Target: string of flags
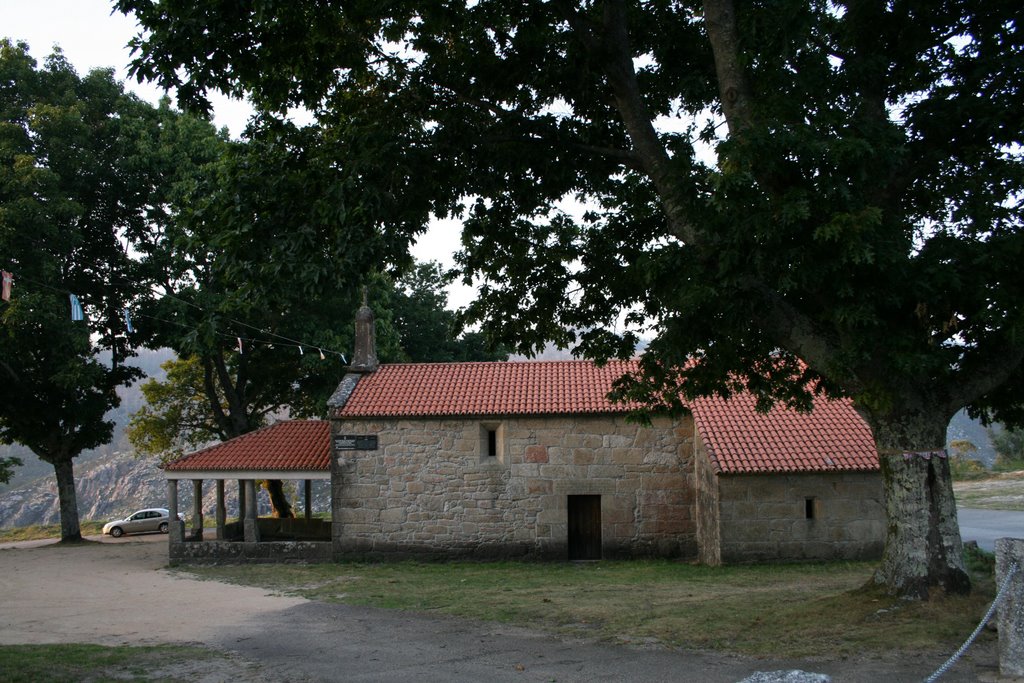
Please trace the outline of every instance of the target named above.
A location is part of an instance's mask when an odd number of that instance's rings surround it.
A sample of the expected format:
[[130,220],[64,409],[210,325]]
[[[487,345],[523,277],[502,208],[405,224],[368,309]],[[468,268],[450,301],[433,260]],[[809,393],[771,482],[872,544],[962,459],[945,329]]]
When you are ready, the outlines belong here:
[[[300,356],[304,356],[304,346],[318,349],[320,360],[326,360],[326,356],[322,347],[311,345],[260,329],[238,321],[234,321],[241,325],[251,328],[265,334],[287,340],[295,345],[298,349]],[[11,301],[14,278],[13,274],[4,270],[0,270],[0,300],[7,302]],[[83,307],[80,300],[76,294],[67,292],[69,300],[71,322],[81,321],[85,319]],[[126,332],[134,335],[135,329],[132,320],[130,309],[126,307],[122,309]],[[238,352],[242,355],[245,351],[245,347],[242,337],[236,337]],[[262,343],[270,349],[274,348],[274,342],[254,342],[250,339],[249,344]],[[343,364],[348,363],[345,355],[339,352],[331,352],[339,356]],[[44,284],[36,283],[41,286],[58,291],[62,291]],[[181,324],[148,316],[143,316],[174,324]],[[184,302],[203,310],[205,310],[190,302]],[[167,294],[162,295],[175,299]]]

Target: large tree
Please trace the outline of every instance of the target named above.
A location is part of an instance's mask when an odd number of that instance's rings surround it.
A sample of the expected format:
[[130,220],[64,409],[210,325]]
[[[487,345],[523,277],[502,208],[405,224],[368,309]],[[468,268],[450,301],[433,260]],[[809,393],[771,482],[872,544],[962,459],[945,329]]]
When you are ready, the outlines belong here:
[[399,278],[385,303],[388,312],[385,329],[394,328],[401,353],[392,361],[425,362],[463,362],[507,360],[509,353],[506,348],[490,346],[484,333],[474,330],[466,330],[463,321],[450,307],[445,288],[451,279],[437,262],[420,262]]
[[[21,443],[55,468],[63,542],[81,539],[72,460],[84,450],[109,442],[114,424],[106,415],[120,404],[116,391],[141,374],[124,362],[132,356],[135,342],[128,333],[124,312],[143,294],[136,263],[126,246],[163,216],[165,200],[160,188],[174,180],[161,134],[165,121],[178,115],[165,107],[159,110],[125,93],[108,70],[96,70],[81,78],[58,51],[40,69],[29,55],[27,46],[2,39],[0,47],[0,264],[14,276],[9,301],[0,301],[0,443]],[[72,293],[83,308],[81,319],[73,319]]]
[[[889,537],[877,579],[899,594],[925,597],[931,587],[968,590],[944,443],[947,420],[961,407],[1008,420],[1021,419],[1022,304],[1021,226],[1024,45],[1017,4],[1006,0],[686,2],[496,0],[370,3],[260,1],[175,4],[154,0],[118,0],[119,9],[135,12],[147,33],[136,41],[135,74],[177,87],[184,100],[201,106],[208,88],[252,95],[263,108],[280,112],[304,104],[328,128],[358,139],[386,168],[413,168],[418,200],[428,195],[434,213],[464,217],[462,268],[483,283],[472,314],[490,334],[527,352],[550,339],[597,359],[631,354],[640,335],[653,335],[638,376],[625,379],[618,395],[643,401],[655,409],[679,409],[686,396],[752,390],[766,406],[778,400],[807,409],[815,395],[849,395],[875,432],[886,488]],[[586,202],[578,218],[562,210],[567,197]]]
[[[215,441],[228,439],[264,425],[268,418],[286,413],[294,416],[325,417],[327,401],[347,361],[333,353],[321,360],[319,347],[309,341],[324,337],[317,329],[340,324],[342,330],[329,342],[347,350],[352,347],[351,329],[359,299],[323,293],[304,309],[291,308],[292,315],[306,323],[298,333],[293,326],[285,331],[306,340],[305,354],[298,353],[297,338],[281,336],[273,325],[263,330],[242,321],[223,320],[225,334],[212,346],[214,353],[204,352],[188,341],[190,326],[164,329],[159,338],[179,349],[180,357],[163,363],[166,379],[152,379],[141,385],[147,404],[133,415],[127,434],[138,452],[168,458],[179,457],[184,451]],[[396,282],[378,274],[371,278],[370,296],[377,319],[378,356],[382,362],[423,362],[504,360],[508,352],[487,349],[481,333],[461,331],[455,313],[447,307],[446,280],[437,263],[419,263]],[[227,330],[238,328],[246,335],[247,352],[238,353],[237,339]],[[269,326],[268,319],[248,318]],[[175,322],[188,318],[178,312]]]
[[[179,358],[167,364],[168,380],[143,386],[149,405],[135,416],[129,433],[140,451],[169,453],[213,440],[233,438],[262,427],[269,416],[286,411],[294,415],[318,414],[344,366],[341,354],[350,347],[351,323],[361,287],[376,271],[408,260],[408,241],[397,240],[392,248],[362,215],[372,215],[374,194],[350,189],[351,177],[333,168],[334,158],[323,153],[331,144],[316,130],[255,118],[242,141],[207,140],[212,157],[176,201],[182,209],[138,246],[142,268],[153,282],[155,295],[146,303],[140,330],[148,345],[173,348]],[[292,516],[281,482],[269,481],[267,486],[277,516]]]

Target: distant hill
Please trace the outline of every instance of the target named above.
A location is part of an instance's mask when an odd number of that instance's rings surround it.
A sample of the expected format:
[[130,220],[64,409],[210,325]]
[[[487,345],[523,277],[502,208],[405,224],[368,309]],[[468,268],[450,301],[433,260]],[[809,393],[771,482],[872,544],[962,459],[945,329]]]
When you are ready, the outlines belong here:
[[[109,444],[85,451],[74,460],[81,516],[84,520],[90,518],[85,511],[104,508],[103,499],[114,500],[108,492],[96,491],[97,501],[90,500],[87,481],[90,472],[105,472],[111,467],[120,475],[137,478],[144,469],[125,466],[127,461],[140,462],[129,456],[132,450],[123,431],[131,415],[145,404],[139,385],[149,378],[164,378],[164,373],[159,365],[175,356],[169,349],[143,350],[129,363],[143,370],[145,377],[133,385],[119,390],[121,405],[107,415],[116,423],[113,438]],[[50,507],[47,496],[52,496],[52,508],[56,512],[56,497],[55,480],[52,465],[41,460],[23,445],[0,445],[0,456],[15,456],[21,458],[24,464],[14,469],[14,474],[9,484],[0,484],[0,527],[19,526],[56,521],[56,516],[45,511]],[[45,493],[52,488],[52,494]],[[161,492],[161,500],[166,496]]]
[[[85,520],[109,520],[123,517],[141,507],[167,507],[166,481],[154,458],[137,458],[130,454],[117,452],[110,455],[95,457],[84,463],[76,463],[76,484],[80,519]],[[59,509],[55,478],[51,475],[6,492],[0,498],[0,528],[59,523]],[[314,482],[314,511],[329,510],[329,481]],[[179,486],[179,508],[186,516],[190,514],[192,503],[192,486],[187,482]],[[204,515],[213,517],[216,493],[212,482],[206,482],[203,499]],[[230,482],[226,489],[226,497],[229,514],[237,512],[237,484]],[[269,500],[265,494],[258,497],[260,515],[271,514]],[[297,485],[289,482],[286,486],[291,501],[296,501]]]
[[[164,379],[165,374],[159,365],[173,357],[173,352],[164,349],[156,351],[142,351],[132,362],[146,373],[146,379],[119,391],[123,403],[108,416],[116,422],[112,443],[82,453],[74,462],[79,515],[82,520],[111,520],[145,507],[166,507],[166,482],[155,458],[137,458],[123,431],[131,415],[145,404],[139,385],[148,378]],[[17,468],[11,482],[0,486],[0,528],[59,523],[59,507],[53,466],[40,460],[25,447],[0,445],[0,455],[15,455],[22,458],[25,464]],[[330,493],[328,480],[313,483],[314,510],[320,512],[329,510]],[[192,485],[181,485],[179,489],[179,507],[187,516],[192,506]],[[204,514],[213,516],[215,503],[215,487],[208,481],[203,498]],[[226,497],[230,515],[237,509],[237,485],[229,484]],[[259,498],[260,514],[270,514],[269,500],[262,494]],[[285,484],[291,500],[297,499],[297,485],[290,482]]]
[[[977,420],[971,419],[965,411],[959,411],[952,420],[947,430],[947,449],[954,440],[965,440],[971,442],[978,449],[976,453],[972,454],[972,458],[978,460],[987,467],[991,467],[995,460],[996,454],[986,427]],[[997,431],[1002,429],[1001,425],[993,426]]]

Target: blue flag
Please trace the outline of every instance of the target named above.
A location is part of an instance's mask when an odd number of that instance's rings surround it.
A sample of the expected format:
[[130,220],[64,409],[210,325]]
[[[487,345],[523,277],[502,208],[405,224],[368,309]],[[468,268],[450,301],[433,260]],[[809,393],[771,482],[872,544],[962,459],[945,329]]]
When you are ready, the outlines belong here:
[[71,321],[80,321],[84,319],[84,315],[82,307],[76,295],[70,293],[69,296],[71,307]]
[[132,323],[129,309],[125,307],[124,312],[124,317],[128,334],[134,333],[134,329]]

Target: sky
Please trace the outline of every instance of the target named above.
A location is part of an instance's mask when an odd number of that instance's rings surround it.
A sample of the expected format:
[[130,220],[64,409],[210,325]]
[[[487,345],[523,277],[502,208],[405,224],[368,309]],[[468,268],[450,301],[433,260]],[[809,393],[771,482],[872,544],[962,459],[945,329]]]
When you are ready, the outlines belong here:
[[[123,82],[126,89],[155,104],[164,93],[158,86],[129,79],[127,66],[130,60],[129,40],[139,32],[135,19],[113,11],[112,0],[0,0],[0,36],[28,43],[32,55],[40,64],[52,52],[54,45],[59,45],[68,60],[82,75],[94,68],[113,68],[117,79]],[[445,266],[453,265],[452,255],[459,245],[460,226],[454,221],[434,221],[426,233],[413,248],[413,256],[421,261],[434,260]],[[244,129],[251,110],[248,103],[219,96],[213,96],[214,122],[218,127],[227,127],[233,137],[238,137]],[[449,288],[449,306],[455,308],[466,305],[473,297],[474,289],[456,283]]]

